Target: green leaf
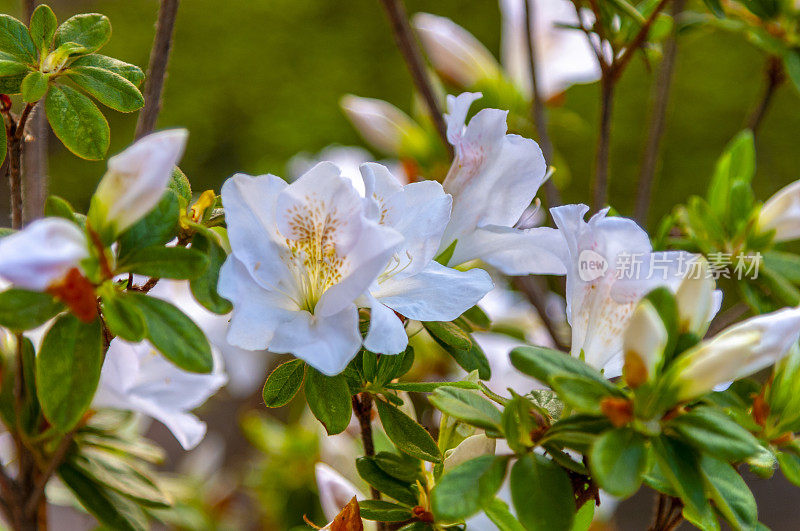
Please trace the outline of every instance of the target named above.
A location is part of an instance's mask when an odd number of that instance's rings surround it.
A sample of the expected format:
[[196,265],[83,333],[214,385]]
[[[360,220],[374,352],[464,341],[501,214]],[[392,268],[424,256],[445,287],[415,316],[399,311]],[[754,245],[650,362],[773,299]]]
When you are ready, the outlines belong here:
[[553,377],[557,375],[578,376],[593,380],[606,388],[610,394],[619,392],[600,372],[580,360],[565,353],[544,347],[527,346],[517,348],[511,351],[510,356],[512,365],[522,372],[552,387]]
[[625,396],[620,392],[615,389],[613,393],[607,386],[593,379],[572,375],[558,374],[551,377],[550,382],[552,388],[564,402],[579,411],[596,414],[600,414],[602,410],[600,406],[602,399],[612,396]]
[[58,217],[75,222],[75,213],[74,209],[69,202],[58,196],[51,195],[47,197],[45,204],[45,216],[50,217]]
[[102,68],[86,66],[72,67],[65,71],[65,75],[81,88],[106,106],[121,112],[130,112],[140,109],[144,104],[144,98],[136,86],[130,81],[119,74]]
[[708,9],[718,18],[724,18],[725,14],[721,4],[721,0],[703,0]]
[[439,263],[444,266],[446,266],[452,257],[454,253],[458,240],[456,239],[443,251],[435,258],[435,261]]
[[[26,434],[38,434],[41,427],[40,406],[36,393],[35,374],[36,353],[32,342],[28,337],[23,337],[22,352],[22,371],[24,383],[22,398],[22,407],[20,413],[20,427]],[[2,371],[0,371],[0,413],[7,426],[12,429],[16,429],[17,423],[17,416],[15,406],[15,378],[17,371],[15,358],[10,356],[2,366]]]
[[64,314],[58,318],[45,335],[36,363],[36,380],[37,392],[45,417],[62,432],[66,432],[73,428],[83,415],[90,405],[98,385],[103,361],[102,327],[99,318],[88,324],[82,322],[72,314]]
[[507,403],[502,413],[502,422],[503,432],[509,446],[515,453],[520,454],[525,453],[530,447],[534,446],[533,440],[531,434],[537,426],[530,413],[534,406],[525,398],[515,395],[511,401]]
[[146,335],[146,326],[143,314],[135,304],[131,302],[127,295],[120,293],[113,292],[101,295],[103,317],[107,326],[112,334],[130,342],[139,342],[143,340]]
[[104,116],[90,99],[73,88],[63,85],[55,85],[50,88],[45,99],[45,109],[48,120],[55,134],[66,147],[77,156],[90,160],[99,160],[104,157],[108,149],[110,141],[110,133],[109,126]]
[[496,498],[484,505],[484,511],[487,516],[497,527],[499,531],[526,531],[522,525],[511,512],[507,504],[501,499]]
[[14,57],[4,54],[0,54],[0,77],[15,77],[19,76],[23,79],[30,70],[28,66],[23,63],[17,61]]
[[708,201],[712,210],[719,219],[726,219],[729,206],[729,192],[734,182],[739,181],[750,183],[755,173],[755,148],[753,132],[749,130],[744,130],[735,136],[727,146],[721,157],[718,159],[708,192]]
[[154,481],[125,461],[123,456],[116,455],[103,450],[87,448],[83,448],[80,453],[70,459],[71,464],[93,480],[142,505],[150,507],[169,507],[171,503],[170,499],[164,494]]
[[[24,71],[18,74],[4,76],[0,76],[0,93],[11,95],[12,94],[17,94],[21,92],[21,84],[28,70],[27,66]],[[0,57],[4,60],[8,58],[15,59],[7,55],[0,52]]]
[[571,531],[588,531],[591,529],[596,507],[594,500],[589,500],[582,505],[576,514]]
[[788,452],[777,452],[777,460],[783,474],[790,482],[799,487],[800,487],[800,456],[798,456]]
[[651,439],[652,447],[660,470],[670,486],[678,494],[685,506],[684,513],[691,522],[706,522],[714,519],[714,513],[706,498],[704,488],[704,482],[698,457],[690,447],[679,441],[662,435]]
[[178,196],[172,191],[168,189],[154,209],[124,232],[119,239],[120,246],[119,257],[121,261],[136,249],[158,245],[164,245],[175,237],[177,231],[180,209]]
[[430,393],[441,387],[450,387],[479,390],[481,387],[476,383],[468,381],[456,381],[454,382],[409,382],[389,383],[384,387],[387,389],[411,392]]
[[271,408],[280,407],[286,405],[297,393],[302,386],[305,376],[305,372],[306,364],[301,360],[295,359],[286,362],[276,367],[268,377],[265,383],[262,394],[265,405]]
[[56,17],[52,10],[49,6],[43,4],[36,7],[32,14],[29,29],[29,33],[34,45],[40,52],[43,57],[53,44],[54,35],[58,25]]
[[361,478],[371,486],[401,503],[412,507],[417,505],[418,501],[418,491],[410,484],[397,479],[384,472],[375,462],[374,458],[370,457],[361,457],[356,460],[356,468]]
[[36,48],[29,34],[27,27],[17,19],[5,14],[0,14],[0,51],[10,55],[25,63],[32,64],[36,62],[37,58]]
[[204,254],[208,259],[209,265],[202,274],[190,282],[190,288],[195,299],[208,310],[221,315],[229,313],[232,309],[232,303],[218,294],[217,288],[220,268],[227,258],[226,252],[216,241],[202,233],[198,232],[192,238],[191,248]]
[[519,521],[528,529],[555,531],[571,529],[576,511],[573,492],[570,480],[565,471],[555,463],[538,454],[528,454],[518,460],[511,469],[510,480],[512,501]]
[[675,417],[665,425],[665,429],[671,429],[686,442],[704,452],[724,460],[733,462],[740,461],[759,452],[760,446],[755,437],[749,432],[723,413],[709,407],[697,407],[685,414]]
[[23,101],[30,103],[36,102],[44,96],[48,89],[49,77],[50,76],[35,70],[27,74],[22,81],[21,89]]
[[111,25],[109,20],[106,16],[99,14],[78,14],[68,19],[58,27],[55,34],[54,45],[58,47],[65,43],[70,42],[79,44],[86,48],[87,53],[93,52],[99,49],[109,41],[111,34]]
[[482,329],[488,329],[491,325],[491,320],[488,316],[480,307],[476,305],[464,312],[461,317],[466,319],[478,327]]
[[389,475],[402,481],[412,484],[419,479],[422,468],[420,460],[407,454],[403,454],[399,455],[391,452],[378,452],[374,457],[374,462],[385,472]]
[[11,288],[0,292],[0,325],[11,330],[23,331],[32,329],[42,325],[58,313],[64,310],[64,306],[47,293],[34,292],[15,288]]
[[703,455],[700,462],[706,482],[706,489],[716,508],[736,530],[742,531],[754,529],[758,522],[756,501],[750,489],[734,467],[727,463],[714,458],[709,455]]
[[488,380],[491,376],[491,367],[485,354],[478,344],[473,341],[471,349],[466,350],[462,350],[454,348],[441,342],[438,338],[434,338],[453,359],[461,367],[468,372],[478,371],[479,378],[483,380]]
[[422,323],[426,330],[434,337],[444,344],[459,350],[469,350],[472,346],[473,342],[468,333],[452,322],[434,321]]
[[86,67],[90,67],[103,69],[119,75],[123,77],[137,87],[141,84],[145,76],[143,71],[137,66],[119,60],[111,57],[97,54],[91,54],[77,59],[71,63],[71,68]]
[[359,502],[361,517],[368,520],[387,522],[400,522],[412,519],[413,515],[412,511],[408,508],[398,504],[381,500],[364,500]]
[[73,493],[84,508],[108,528],[121,531],[144,531],[148,529],[147,519],[143,511],[133,502],[99,485],[73,465],[66,463],[60,466],[58,472],[61,479],[64,483]]
[[783,57],[783,63],[787,76],[794,86],[796,90],[800,90],[800,49],[794,48],[790,48],[785,53]]
[[431,506],[437,521],[456,522],[469,517],[480,511],[483,505],[489,503],[494,497],[504,481],[509,457],[496,457],[492,455],[483,455],[465,462],[446,472],[438,481],[431,494]]
[[437,444],[425,428],[394,406],[378,399],[375,403],[385,431],[390,440],[404,453],[423,460],[437,463],[441,462],[442,458]]
[[350,390],[345,377],[341,374],[329,377],[308,366],[306,373],[305,390],[307,402],[313,414],[322,424],[329,435],[339,434],[346,429],[352,416],[352,406]]
[[444,413],[463,422],[480,428],[499,431],[501,426],[502,418],[501,412],[489,401],[481,396],[471,391],[450,387],[444,387],[436,390],[430,397],[430,402]]
[[157,278],[181,279],[181,280],[198,278],[208,269],[209,261],[208,256],[197,250],[180,247],[152,246],[138,249],[125,256],[117,266],[117,272],[129,272]]
[[792,253],[770,250],[763,253],[763,265],[773,271],[779,274],[789,281],[795,284],[800,284],[800,256]]
[[193,321],[177,308],[171,304],[160,299],[137,293],[126,294],[143,315],[147,330],[147,337],[154,347],[166,358],[180,368],[191,372],[204,373],[211,373],[214,364],[209,343],[202,331]]
[[646,438],[642,435],[629,428],[622,428],[607,431],[596,440],[592,448],[589,460],[593,477],[603,489],[616,497],[627,498],[633,494],[639,489],[647,464],[647,453]]

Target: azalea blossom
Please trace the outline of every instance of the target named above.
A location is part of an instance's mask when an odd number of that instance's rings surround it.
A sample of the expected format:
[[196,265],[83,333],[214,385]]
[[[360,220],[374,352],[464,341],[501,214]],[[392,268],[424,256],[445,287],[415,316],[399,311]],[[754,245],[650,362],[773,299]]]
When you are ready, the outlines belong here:
[[[530,15],[534,30],[534,46],[536,51],[537,89],[545,99],[553,97],[575,83],[591,82],[600,78],[600,71],[595,55],[584,34],[579,31],[563,27],[563,25],[575,25],[578,21],[573,2],[567,0],[535,0]],[[517,86],[527,94],[532,94],[530,67],[530,57],[525,16],[525,0],[499,0],[503,21],[502,41],[501,45],[503,66]]]
[[397,157],[412,157],[420,156],[427,152],[427,134],[421,126],[404,112],[388,102],[377,99],[360,97],[353,95],[346,95],[340,99],[340,106],[352,124],[366,142],[384,154]]
[[546,177],[546,164],[540,148],[534,141],[517,135],[507,134],[506,111],[494,109],[482,109],[465,125],[469,106],[482,95],[478,93],[464,93],[458,96],[448,96],[447,136],[455,151],[455,158],[443,184],[444,190],[453,197],[451,218],[443,236],[439,251],[446,255],[452,251],[447,263],[450,267],[479,258],[508,275],[539,274],[563,274],[565,270],[562,258],[563,240],[555,229],[544,227],[520,229],[514,227],[534,199],[536,193]]
[[757,225],[760,232],[767,232],[771,230],[775,230],[774,240],[778,242],[793,240],[800,238],[800,179],[781,189],[768,199],[762,207],[757,220]]
[[182,156],[188,135],[186,129],[173,129],[147,135],[108,160],[108,170],[99,184],[93,197],[89,213],[89,221],[95,229],[115,235],[120,234],[153,209],[166,191],[173,169]]
[[433,260],[448,222],[452,200],[436,181],[424,181],[403,186],[393,177],[387,168],[379,164],[369,163],[362,166],[369,215],[383,226],[392,228],[403,236],[402,242],[395,247],[392,258],[373,284],[364,298],[364,306],[371,307],[370,328],[363,345],[372,352],[393,354],[405,350],[408,340],[403,323],[397,314],[420,321],[451,321],[476,304],[494,286],[486,271],[478,269],[460,271],[446,267]]
[[99,385],[93,401],[93,408],[111,408],[138,412],[162,422],[173,434],[184,449],[191,449],[201,441],[206,431],[206,424],[189,412],[203,403],[227,382],[218,352],[213,348],[214,368],[210,374],[200,374],[181,370],[162,356],[146,341],[134,344],[115,338],[111,343],[102,369]]
[[268,350],[278,353],[292,353],[327,375],[339,374],[361,347],[356,299],[366,291],[384,270],[402,237],[400,233],[367,217],[365,201],[334,164],[320,163],[290,185],[274,175],[254,177],[238,174],[227,180],[221,189],[232,251],[220,271],[219,292],[235,305],[227,338],[231,344],[250,350]]
[[[563,257],[566,270],[567,318],[572,328],[571,355],[584,358],[588,364],[603,370],[609,378],[621,374],[623,337],[635,307],[645,294],[659,286],[665,286],[675,291],[690,268],[694,256],[684,252],[653,252],[647,233],[632,220],[620,217],[607,217],[607,209],[601,211],[590,218],[588,222],[583,219],[589,208],[585,205],[567,205],[550,209],[551,213],[564,241],[554,252],[566,246],[567,254]],[[719,309],[718,303],[711,316]]]
[[88,243],[84,232],[74,223],[62,218],[43,218],[33,222],[22,230],[0,239],[0,276],[17,287],[35,291],[44,291],[64,279],[71,270],[79,268],[82,260],[89,257]]
[[690,400],[710,391],[721,384],[748,376],[775,363],[786,356],[797,344],[800,333],[800,308],[785,308],[775,312],[759,315],[736,324],[724,330],[709,340],[704,341],[682,354],[669,369],[667,380],[676,391],[678,400]]

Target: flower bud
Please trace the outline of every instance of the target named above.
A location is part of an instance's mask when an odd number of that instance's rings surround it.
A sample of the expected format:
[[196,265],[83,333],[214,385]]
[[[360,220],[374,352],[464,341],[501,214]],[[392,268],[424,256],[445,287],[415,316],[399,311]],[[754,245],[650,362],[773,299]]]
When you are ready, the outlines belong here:
[[800,179],[786,186],[773,195],[763,206],[758,216],[757,225],[759,232],[767,232],[771,230],[775,230],[774,240],[779,242],[797,239],[800,235]]
[[634,388],[641,385],[653,377],[663,361],[664,350],[668,341],[668,333],[655,307],[647,300],[643,300],[638,305],[632,315],[623,339],[623,350],[625,358],[623,373],[628,384]]
[[485,46],[466,30],[447,18],[426,13],[418,13],[412,18],[412,23],[437,73],[443,78],[462,88],[472,89],[481,81],[494,80],[502,76],[501,66]]
[[690,400],[710,391],[717,385],[748,376],[778,361],[788,354],[800,335],[800,308],[786,308],[773,313],[761,315],[744,321],[727,329],[712,339],[701,343],[682,355],[671,368],[671,377],[677,385],[677,400]]
[[445,458],[444,463],[445,470],[450,470],[464,462],[483,455],[494,454],[496,447],[496,439],[487,438],[485,434],[481,433],[468,437],[452,450],[448,454]]
[[43,291],[62,280],[70,270],[79,267],[81,260],[89,256],[88,244],[84,234],[75,224],[60,218],[45,218],[33,222],[21,231],[0,239],[0,276],[20,288],[36,291]]
[[715,280],[709,272],[708,262],[704,258],[698,257],[696,267],[690,268],[688,273],[683,279],[676,292],[676,299],[679,317],[679,331],[693,333],[699,336],[703,335],[708,328],[710,322],[717,309],[717,305],[714,294],[715,290]]
[[426,140],[425,131],[415,121],[402,111],[393,105],[383,100],[368,98],[364,98],[352,95],[346,95],[340,100],[340,105],[347,117],[366,142],[387,155],[401,157],[413,156],[425,147]]
[[151,134],[139,140],[119,154],[109,159],[107,172],[101,181],[92,199],[89,215],[90,224],[104,236],[114,236],[119,235],[153,209],[164,194],[171,177],[172,171],[182,155],[188,134],[185,129],[174,129]]

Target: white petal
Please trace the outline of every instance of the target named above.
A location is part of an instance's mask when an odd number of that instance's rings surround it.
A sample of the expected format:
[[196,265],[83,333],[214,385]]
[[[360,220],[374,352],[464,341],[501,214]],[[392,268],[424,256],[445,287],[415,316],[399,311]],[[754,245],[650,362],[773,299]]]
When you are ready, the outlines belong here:
[[480,269],[474,269],[464,272],[442,266],[436,262],[431,262],[423,271],[411,277],[398,279],[392,278],[383,282],[372,293],[379,301],[406,317],[422,321],[448,321],[454,319],[473,306],[488,292],[493,288],[493,282],[487,273]]
[[364,347],[373,353],[388,354],[397,354],[403,352],[408,344],[408,337],[403,323],[393,310],[373,298],[371,302],[370,325],[368,333],[364,341]]
[[451,470],[461,464],[471,459],[484,455],[494,455],[496,446],[496,439],[490,438],[481,433],[468,437],[457,446],[453,450],[444,460],[444,470]]
[[324,374],[332,376],[340,373],[357,353],[362,343],[358,325],[358,312],[354,304],[337,313],[329,316],[313,315],[304,311],[295,312],[292,320],[284,323],[279,326],[270,345],[270,351],[277,353],[290,353],[302,359]]
[[89,256],[88,245],[83,232],[75,224],[60,218],[44,218],[33,222],[22,230],[0,239],[0,276],[18,287],[31,290],[42,291],[65,276],[69,270],[78,267],[81,260]]
[[775,229],[775,241],[787,241],[800,238],[800,179],[784,187],[767,200],[760,211],[758,219],[758,231],[766,232]]
[[333,521],[345,505],[355,496],[359,501],[366,499],[363,493],[357,489],[354,485],[331,467],[323,463],[316,463],[315,468],[318,491],[322,507],[327,521]]

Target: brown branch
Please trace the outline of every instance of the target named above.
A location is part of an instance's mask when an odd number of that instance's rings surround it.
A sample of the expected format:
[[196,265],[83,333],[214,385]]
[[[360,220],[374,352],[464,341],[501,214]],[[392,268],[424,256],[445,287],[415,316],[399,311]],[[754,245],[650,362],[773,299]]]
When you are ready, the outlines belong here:
[[652,186],[654,179],[660,151],[660,147],[665,128],[666,116],[677,51],[677,17],[683,10],[686,0],[675,0],[672,11],[673,15],[674,25],[672,33],[665,44],[663,58],[658,70],[656,82],[653,87],[652,98],[652,107],[650,115],[650,123],[642,165],[634,214],[636,220],[642,225],[646,225],[652,194]]
[[611,135],[611,122],[616,81],[613,77],[602,77],[601,82],[601,96],[599,129],[595,153],[595,178],[593,188],[593,209],[598,210],[604,207],[607,201],[609,155]]
[[660,0],[660,1],[642,26],[637,34],[625,48],[620,57],[614,59],[613,68],[613,75],[620,76],[636,52],[642,45],[645,41],[649,33],[650,28],[660,13],[670,0]]
[[554,344],[559,350],[566,351],[569,347],[563,342],[554,322],[547,313],[546,304],[546,292],[539,283],[539,279],[532,275],[520,277],[513,277],[512,281],[514,285],[529,301],[535,308]]
[[33,490],[25,506],[25,515],[29,517],[35,516],[47,484],[51,477],[62,463],[71,445],[76,429],[74,429],[65,435],[59,444],[46,467],[38,477]]
[[[532,117],[539,137],[539,141],[546,163],[551,165],[553,154],[553,146],[547,128],[547,116],[543,100],[538,86],[535,29],[534,21],[530,20],[535,16],[534,0],[525,0],[526,33],[530,65],[532,93]],[[551,209],[561,204],[560,194],[551,177],[545,183],[545,192],[548,205]]]
[[161,107],[161,102],[176,20],[179,0],[161,0],[156,26],[156,31],[153,45],[151,51],[144,90],[145,105],[140,112],[136,127],[135,138],[138,139],[148,134],[154,130]]
[[[363,447],[366,456],[375,456],[374,444],[371,424],[372,402],[372,396],[368,393],[360,393],[352,397],[352,405],[354,413],[358,419]],[[381,499],[380,492],[370,485],[371,497],[377,500]]]
[[446,126],[443,115],[427,72],[419,46],[412,32],[404,5],[401,0],[381,0],[389,19],[396,43],[406,63],[417,91],[421,94],[431,118],[442,141],[452,158],[453,154],[453,149],[447,138]]
[[755,134],[759,128],[769,108],[777,88],[785,81],[785,74],[781,58],[770,54],[767,60],[765,71],[765,88],[757,106],[748,119],[747,126]]

